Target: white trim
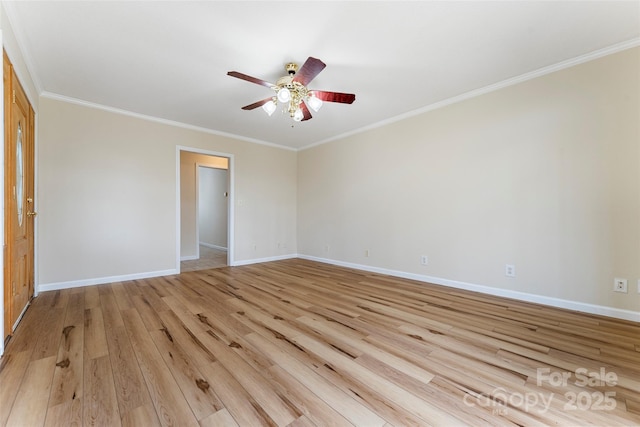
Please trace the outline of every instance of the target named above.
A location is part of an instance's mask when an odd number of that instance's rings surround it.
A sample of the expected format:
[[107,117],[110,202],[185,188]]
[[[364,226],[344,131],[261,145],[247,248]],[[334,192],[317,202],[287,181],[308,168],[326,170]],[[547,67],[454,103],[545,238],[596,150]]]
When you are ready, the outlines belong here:
[[[512,299],[565,309],[637,322],[640,322],[640,312],[586,303],[498,288],[430,276],[411,273],[365,265],[299,254],[290,254],[278,256],[238,261],[233,265],[240,266],[298,258],[344,267],[402,278],[476,292],[484,294]],[[70,282],[61,282],[41,285],[41,291],[48,291],[118,282],[178,274],[176,269],[152,272],[74,281]]]
[[612,54],[620,52],[635,47],[640,46],[640,38],[635,38],[630,40],[620,43],[567,60],[493,84],[461,94],[385,120],[331,137],[299,148],[297,151],[301,151],[333,141],[342,139],[400,121],[434,110],[488,93],[540,77]]
[[227,252],[229,248],[207,243],[200,241],[199,244],[200,245],[210,248],[219,250]]
[[501,297],[540,304],[558,308],[566,309],[638,322],[640,322],[640,311],[634,311],[556,298],[488,286],[411,273],[346,262],[335,260],[304,255],[298,255],[298,258],[350,268],[403,278],[460,289]]
[[269,146],[275,148],[293,151],[297,151],[297,149],[265,141],[225,132],[203,127],[170,120],[137,113],[126,110],[94,103],[46,91],[43,91],[40,96],[46,98],[74,104],[89,108],[97,109],[113,113],[127,116],[171,126],[200,132],[248,142],[256,144]]
[[283,255],[263,258],[244,260],[235,262],[234,266],[241,266],[260,263],[290,259],[294,259],[300,257],[299,255],[295,254],[289,254]]
[[133,274],[116,276],[105,277],[72,281],[66,282],[60,282],[44,284],[40,285],[40,291],[49,291],[98,285],[126,281],[136,280],[178,274],[177,269],[171,269],[169,270],[165,270]]
[[25,306],[22,311],[13,325],[11,329],[12,332],[16,332],[15,331],[23,317],[27,310],[30,306],[31,305],[31,301],[29,301]]
[[187,261],[198,260],[199,258],[199,256],[195,255],[191,256],[180,257],[180,261]]

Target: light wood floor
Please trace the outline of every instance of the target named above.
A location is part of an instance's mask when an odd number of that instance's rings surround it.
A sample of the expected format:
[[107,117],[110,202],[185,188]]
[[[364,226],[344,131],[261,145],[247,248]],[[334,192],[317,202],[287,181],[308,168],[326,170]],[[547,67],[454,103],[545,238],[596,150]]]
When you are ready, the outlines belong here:
[[537,425],[639,425],[640,419],[640,324],[544,307],[296,259],[269,263],[185,273],[181,275],[43,293],[36,298],[8,346],[0,366],[0,424],[27,426],[68,425],[286,426]]

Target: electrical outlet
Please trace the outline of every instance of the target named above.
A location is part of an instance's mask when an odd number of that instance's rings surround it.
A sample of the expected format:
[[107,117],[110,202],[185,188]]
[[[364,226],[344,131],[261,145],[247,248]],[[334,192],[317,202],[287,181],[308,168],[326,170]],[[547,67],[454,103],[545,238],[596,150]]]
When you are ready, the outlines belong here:
[[514,265],[506,264],[505,267],[505,276],[510,277],[515,277],[516,275],[515,271],[515,267]]
[[325,245],[325,252],[329,252],[330,250],[330,245]]
[[614,286],[613,290],[616,292],[627,293],[627,279],[621,278],[615,278],[614,281]]
[[421,264],[424,265],[428,265],[428,257],[429,256],[423,255],[421,257]]
[[367,257],[371,256],[370,255],[370,252],[367,248],[364,252],[364,256]]
[[640,279],[638,279],[637,284],[637,291],[640,295]]

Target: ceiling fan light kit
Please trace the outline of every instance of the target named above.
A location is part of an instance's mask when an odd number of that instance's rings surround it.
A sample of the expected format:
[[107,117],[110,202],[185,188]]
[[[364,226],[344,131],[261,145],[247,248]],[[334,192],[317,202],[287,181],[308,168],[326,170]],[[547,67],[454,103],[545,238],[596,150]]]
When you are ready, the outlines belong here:
[[307,88],[308,83],[316,77],[326,66],[321,60],[309,57],[298,71],[297,63],[288,63],[284,66],[288,75],[279,78],[275,84],[234,71],[226,73],[230,76],[268,87],[275,92],[273,96],[243,107],[244,110],[251,110],[261,106],[264,111],[270,116],[274,113],[278,105],[283,105],[283,111],[287,112],[294,121],[305,121],[312,118],[309,108],[316,112],[322,107],[323,101],[352,104],[355,100],[355,94],[313,90]]

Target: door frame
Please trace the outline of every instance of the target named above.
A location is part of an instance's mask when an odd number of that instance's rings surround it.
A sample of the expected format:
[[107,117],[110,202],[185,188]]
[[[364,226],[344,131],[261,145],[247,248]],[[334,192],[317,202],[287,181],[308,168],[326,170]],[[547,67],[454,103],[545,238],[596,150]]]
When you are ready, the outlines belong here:
[[182,151],[216,157],[223,157],[228,159],[228,184],[227,225],[227,266],[235,266],[234,248],[235,224],[234,218],[235,176],[235,166],[233,154],[214,151],[178,145],[176,147],[176,271],[180,274],[181,250],[181,182],[180,173],[181,169],[180,160],[180,155]]

